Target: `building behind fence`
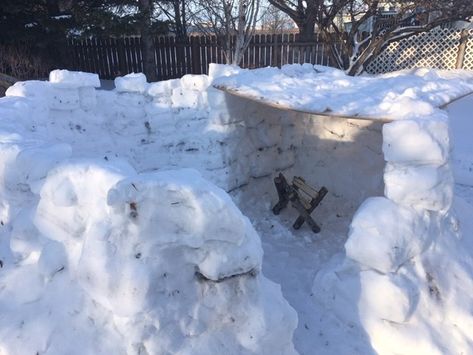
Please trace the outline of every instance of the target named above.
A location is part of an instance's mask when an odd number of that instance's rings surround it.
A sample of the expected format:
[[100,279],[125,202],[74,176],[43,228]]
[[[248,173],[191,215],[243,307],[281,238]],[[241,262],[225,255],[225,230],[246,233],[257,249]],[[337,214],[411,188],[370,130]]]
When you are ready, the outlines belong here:
[[[368,73],[380,73],[416,67],[427,67],[445,69],[463,68],[473,70],[473,30],[435,29],[435,30],[405,39],[397,43],[392,43],[367,68]],[[96,38],[81,40],[69,40],[68,49],[71,60],[68,69],[98,73],[102,79],[109,79],[132,72],[143,72],[140,37],[135,37],[102,39]],[[159,80],[178,78],[186,74],[206,74],[210,63],[226,63],[223,51],[217,44],[216,38],[212,36],[189,36],[184,43],[178,43],[173,36],[162,36],[155,39],[155,64]],[[297,34],[255,34],[252,39],[240,65],[245,68],[255,68],[297,63],[306,63],[330,65],[329,46],[321,41],[317,35],[314,42],[308,43],[300,42]]]

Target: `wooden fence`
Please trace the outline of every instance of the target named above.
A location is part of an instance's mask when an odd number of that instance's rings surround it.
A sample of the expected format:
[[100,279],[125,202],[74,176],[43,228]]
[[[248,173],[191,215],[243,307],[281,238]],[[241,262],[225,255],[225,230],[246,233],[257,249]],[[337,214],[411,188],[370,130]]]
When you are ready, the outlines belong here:
[[[426,67],[444,69],[460,68],[473,70],[473,30],[439,29],[411,37],[390,45],[366,68],[369,73],[380,73],[415,67]],[[102,79],[112,79],[119,75],[143,71],[140,37],[102,39],[98,38],[79,40],[75,39],[68,42],[68,50],[71,60],[66,69],[98,73]],[[207,74],[209,63],[225,63],[224,51],[217,45],[216,36],[189,36],[184,43],[178,43],[174,36],[163,36],[155,39],[154,43],[156,68],[159,80],[178,78],[186,74]],[[252,39],[240,65],[245,68],[255,68],[296,63],[306,63],[330,65],[329,46],[316,37],[314,42],[308,43],[300,42],[298,34],[255,34]]]
[[[95,38],[79,40],[74,38],[68,42],[68,52],[71,59],[67,69],[84,71],[97,73],[103,79],[112,79],[119,75],[143,71],[141,47],[141,41],[139,37],[127,37],[125,38]],[[181,77],[185,74],[207,74],[209,63],[226,63],[223,51],[217,44],[217,39],[213,36],[189,36],[184,43],[178,43],[174,36],[162,36],[155,39],[154,43],[156,68],[159,80],[164,80]],[[249,47],[245,53],[241,65],[245,68],[256,68],[268,66],[278,66],[295,63],[306,63],[330,65],[329,52],[329,47],[317,38],[313,43],[303,43],[299,41],[298,34],[257,34],[252,37]]]

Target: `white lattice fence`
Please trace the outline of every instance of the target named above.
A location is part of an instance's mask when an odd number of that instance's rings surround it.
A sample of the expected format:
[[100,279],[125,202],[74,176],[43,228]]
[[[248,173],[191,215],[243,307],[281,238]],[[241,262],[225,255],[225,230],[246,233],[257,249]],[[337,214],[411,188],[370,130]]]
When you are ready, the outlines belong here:
[[[399,42],[392,43],[373,61],[367,66],[367,72],[372,73],[383,73],[398,70],[419,67],[423,67],[445,69],[455,69],[462,31],[453,29],[436,29],[429,32],[423,33],[403,40]],[[464,62],[464,68],[472,69],[473,63],[473,41],[471,38],[468,44]]]
[[466,69],[473,70],[473,30],[469,30],[469,36],[466,48],[466,50],[463,62],[463,69]]

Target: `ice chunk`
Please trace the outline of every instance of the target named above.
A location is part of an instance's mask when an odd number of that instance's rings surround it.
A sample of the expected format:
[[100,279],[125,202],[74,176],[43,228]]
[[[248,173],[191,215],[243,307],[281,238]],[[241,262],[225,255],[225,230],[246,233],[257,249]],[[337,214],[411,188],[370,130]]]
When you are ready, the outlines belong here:
[[116,90],[119,92],[131,92],[144,93],[148,87],[146,76],[142,73],[131,73],[121,77],[117,77],[114,81]]
[[76,71],[61,70],[57,69],[50,72],[49,79],[50,82],[55,84],[55,86],[59,87],[68,88],[91,87],[100,87],[100,82],[98,74],[90,73],[86,72]]

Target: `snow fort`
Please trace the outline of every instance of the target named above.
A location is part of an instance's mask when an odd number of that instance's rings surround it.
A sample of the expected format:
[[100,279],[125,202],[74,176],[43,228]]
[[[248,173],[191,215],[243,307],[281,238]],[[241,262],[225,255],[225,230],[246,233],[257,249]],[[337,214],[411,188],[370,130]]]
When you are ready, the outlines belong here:
[[[149,83],[143,74],[135,73],[116,78],[114,90],[102,90],[96,74],[56,70],[50,73],[49,81],[16,82],[0,101],[0,233],[0,354],[203,354],[422,353],[472,353],[473,299],[473,228],[470,205],[454,198],[449,114],[444,105],[473,92],[473,74],[465,71],[413,70],[372,77],[349,77],[340,71],[322,66],[298,65],[252,70],[212,64],[207,75],[186,75],[179,79]],[[323,231],[315,236],[307,227],[295,232],[290,228],[296,212],[288,209],[275,218],[270,210],[278,198],[272,180],[281,171],[288,177],[303,176],[311,186],[327,186],[329,193],[314,214]]]

